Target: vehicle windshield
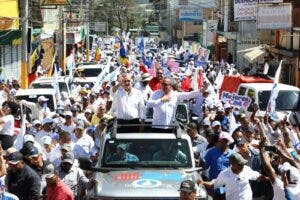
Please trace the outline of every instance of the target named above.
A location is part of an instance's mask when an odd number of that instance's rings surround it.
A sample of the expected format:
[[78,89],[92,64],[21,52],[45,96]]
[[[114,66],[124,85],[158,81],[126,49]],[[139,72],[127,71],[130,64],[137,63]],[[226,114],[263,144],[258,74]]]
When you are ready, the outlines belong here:
[[[276,110],[280,111],[289,110],[297,110],[299,102],[299,91],[279,91],[278,96],[276,100]],[[259,106],[260,110],[265,111],[267,107],[268,102],[271,94],[271,91],[260,91],[258,94]]]
[[[32,89],[43,89],[54,88],[52,84],[53,83],[33,83],[31,86]],[[59,82],[59,86],[60,92],[65,92],[69,93],[67,84],[64,82]]]
[[80,69],[76,70],[75,75],[74,73],[74,77],[96,77],[101,73],[102,69],[100,67],[98,68],[88,68]]
[[189,146],[187,140],[181,139],[127,139],[125,140],[117,139],[105,141],[106,143],[102,160],[103,167],[127,167],[132,168],[136,167],[147,168],[188,168],[192,167]]

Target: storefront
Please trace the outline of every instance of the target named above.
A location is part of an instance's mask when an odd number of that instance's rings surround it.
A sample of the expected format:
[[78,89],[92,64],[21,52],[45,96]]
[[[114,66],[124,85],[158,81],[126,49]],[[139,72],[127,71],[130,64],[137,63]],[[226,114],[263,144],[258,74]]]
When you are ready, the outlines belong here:
[[21,51],[22,53],[21,46],[21,31],[0,31],[0,39],[1,37],[0,44],[0,66],[4,68],[3,75],[5,79],[8,79],[15,78],[19,79],[21,71]]

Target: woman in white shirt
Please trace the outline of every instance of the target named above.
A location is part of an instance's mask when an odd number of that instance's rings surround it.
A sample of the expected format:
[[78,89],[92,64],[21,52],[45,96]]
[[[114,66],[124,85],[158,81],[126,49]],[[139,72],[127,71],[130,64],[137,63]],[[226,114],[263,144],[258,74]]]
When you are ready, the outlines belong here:
[[14,140],[13,138],[14,134],[14,124],[15,120],[14,119],[14,115],[16,115],[18,111],[18,106],[15,102],[9,101],[7,101],[2,104],[2,108],[0,111],[0,140],[2,144],[3,149],[5,150],[13,146]]

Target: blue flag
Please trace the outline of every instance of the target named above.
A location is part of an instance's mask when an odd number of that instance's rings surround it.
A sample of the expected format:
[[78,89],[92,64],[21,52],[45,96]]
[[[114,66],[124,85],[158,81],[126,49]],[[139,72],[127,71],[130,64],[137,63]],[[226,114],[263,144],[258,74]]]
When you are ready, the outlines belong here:
[[144,39],[143,36],[138,46],[138,48],[141,54],[145,53],[144,52]]
[[126,58],[126,52],[122,39],[120,42],[120,52],[119,53],[121,58]]
[[147,61],[144,53],[142,53],[142,60],[143,64],[147,66]]

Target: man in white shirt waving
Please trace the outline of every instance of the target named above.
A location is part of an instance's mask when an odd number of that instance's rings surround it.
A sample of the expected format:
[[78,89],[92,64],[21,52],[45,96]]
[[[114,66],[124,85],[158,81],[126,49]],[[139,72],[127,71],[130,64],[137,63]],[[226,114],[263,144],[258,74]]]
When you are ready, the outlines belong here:
[[[119,87],[114,95],[114,98],[112,106],[111,111],[113,114],[117,119],[119,124],[135,124],[144,123],[146,110],[143,96],[141,92],[135,88],[132,87],[132,81],[130,75],[131,74],[124,73],[126,74],[121,74],[121,87]],[[128,126],[127,128],[126,126],[127,131],[130,131]]]
[[201,94],[201,92],[199,91],[185,92],[180,92],[174,91],[173,86],[173,84],[176,84],[175,80],[173,80],[169,78],[165,78],[162,83],[162,90],[159,90],[155,91],[148,101],[147,103],[147,107],[153,108],[153,119],[152,124],[153,128],[163,129],[167,129],[174,125],[175,119],[175,114],[178,103],[186,99],[196,98],[195,97]]

